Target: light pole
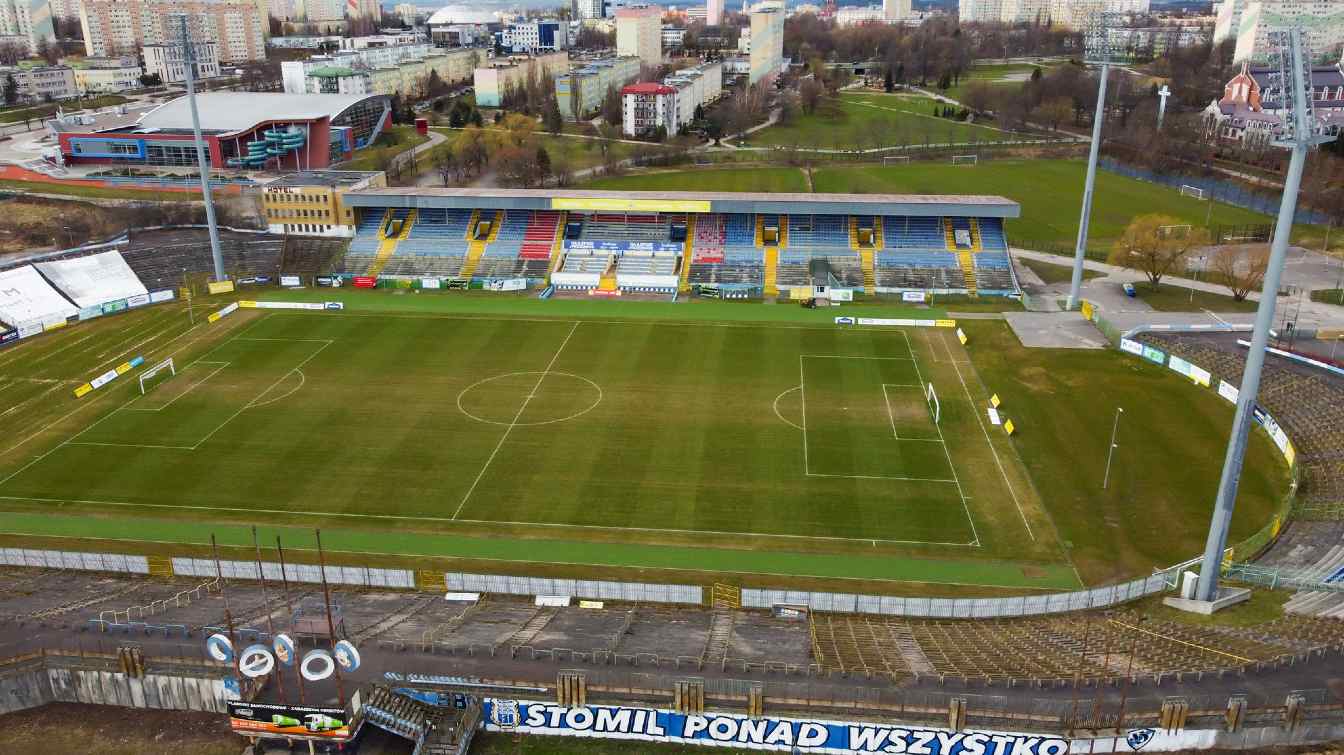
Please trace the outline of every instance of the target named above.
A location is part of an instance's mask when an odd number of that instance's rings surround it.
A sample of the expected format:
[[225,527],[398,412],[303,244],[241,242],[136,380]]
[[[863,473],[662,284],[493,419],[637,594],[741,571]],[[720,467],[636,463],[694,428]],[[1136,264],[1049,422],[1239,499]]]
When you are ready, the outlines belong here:
[[1113,429],[1108,450],[1107,460],[1103,483],[1103,490],[1108,489],[1109,476],[1114,450],[1118,447],[1116,442],[1118,431],[1118,425],[1120,418],[1124,411],[1122,407],[1117,407],[1113,422]]
[[1070,289],[1066,305],[1067,310],[1075,310],[1079,304],[1095,180],[1104,118],[1106,110],[1105,101],[1110,65],[1118,61],[1118,56],[1112,51],[1108,34],[1112,27],[1120,28],[1118,14],[1105,12],[1099,8],[1090,15],[1084,34],[1088,62],[1100,65],[1100,78],[1080,217]]
[[188,15],[182,14],[178,17],[182,49],[182,58],[187,97],[192,120],[194,140],[211,249],[215,281],[225,280],[220,243],[213,205],[209,178],[211,165],[201,130],[194,85],[195,67],[197,63],[197,52],[188,27]]
[[[1276,144],[1290,148],[1291,154],[1264,282],[1237,402],[1235,415],[1210,524],[1195,597],[1198,601],[1211,602],[1218,598],[1220,569],[1232,519],[1253,411],[1256,404],[1266,350],[1304,167],[1308,150],[1335,137],[1323,133],[1314,115],[1310,81],[1310,56],[1305,47],[1303,30],[1296,19],[1282,19],[1278,25],[1288,28],[1272,33],[1271,39],[1277,48],[1278,70],[1273,76],[1281,86],[1284,118],[1282,137]],[[1278,14],[1269,14],[1271,25]]]

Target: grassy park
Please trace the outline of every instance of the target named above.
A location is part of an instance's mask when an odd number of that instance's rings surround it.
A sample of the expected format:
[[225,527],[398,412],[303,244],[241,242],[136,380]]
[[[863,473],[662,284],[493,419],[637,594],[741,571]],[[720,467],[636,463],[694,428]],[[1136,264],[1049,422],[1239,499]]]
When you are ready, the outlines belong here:
[[857,150],[887,147],[920,146],[929,143],[980,143],[1000,141],[1019,137],[994,128],[963,123],[936,116],[937,102],[927,97],[876,93],[845,93],[809,114],[800,114],[788,123],[769,127],[738,143],[751,146],[792,147],[844,150]]

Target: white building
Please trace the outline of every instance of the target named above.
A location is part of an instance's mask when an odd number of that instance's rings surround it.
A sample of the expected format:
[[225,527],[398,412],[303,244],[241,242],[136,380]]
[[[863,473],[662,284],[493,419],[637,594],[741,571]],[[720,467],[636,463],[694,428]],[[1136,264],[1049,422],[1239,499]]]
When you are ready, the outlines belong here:
[[1048,23],[1069,28],[1077,28],[1085,22],[1087,15],[1102,7],[1108,12],[1142,15],[1149,14],[1150,0],[1044,0],[959,0],[958,9],[960,20],[964,22],[997,23]]
[[569,34],[569,23],[554,19],[522,21],[510,24],[500,32],[501,46],[516,53],[551,52],[567,49],[570,45]]
[[637,56],[648,66],[658,66],[662,61],[661,8],[652,6],[636,6],[616,9],[617,38],[617,56]]
[[132,53],[143,45],[154,45],[177,41],[179,34],[179,18],[184,14],[188,17],[189,29],[194,39],[214,43],[219,60],[238,62],[265,59],[264,16],[255,2],[206,2],[202,0],[83,0],[81,7],[81,23],[87,56],[106,57]]
[[668,25],[664,25],[661,30],[661,35],[662,47],[667,50],[674,50],[681,49],[684,45],[686,33],[685,28]]
[[83,94],[98,93],[112,93],[141,88],[140,80],[143,70],[134,56],[128,56],[121,58],[86,58],[81,67],[75,68],[74,72],[77,89]]
[[409,3],[399,3],[394,6],[393,12],[402,22],[405,26],[413,26],[417,17],[420,13],[419,6]]
[[604,18],[604,5],[603,0],[572,0],[572,17],[577,20],[587,20]]
[[706,0],[706,14],[705,18],[707,26],[717,26],[721,25],[723,17],[724,4],[723,0]]
[[910,18],[913,14],[912,4],[911,0],[883,0],[883,4],[884,18],[889,21],[897,21]]
[[772,83],[784,67],[784,62],[782,46],[783,38],[784,11],[777,7],[765,7],[750,13],[750,71],[748,79],[749,86],[761,81]]
[[675,72],[660,83],[646,82],[626,86],[621,90],[623,131],[627,136],[640,136],[656,131],[661,127],[668,137],[680,133],[693,119],[697,108],[717,100],[722,94],[723,63],[716,61]]
[[0,81],[6,80],[8,76],[13,76],[17,85],[17,94],[20,102],[40,102],[60,100],[74,97],[79,94],[73,69],[68,66],[61,65],[57,66],[13,67],[0,67]]
[[[183,51],[181,45],[163,44],[149,44],[142,48],[146,73],[151,76],[157,74],[163,83],[171,83],[185,81],[186,70]],[[220,76],[220,65],[216,45],[212,42],[202,42],[195,45],[197,61],[193,76],[198,80]]]
[[[1273,52],[1268,41],[1268,34],[1281,25],[1284,17],[1302,19],[1306,40],[1313,57],[1320,58],[1337,59],[1344,41],[1344,4],[1338,0],[1254,0],[1242,4],[1235,33],[1236,43],[1234,61],[1266,62]],[[1219,23],[1215,27],[1215,41],[1228,38],[1218,36],[1220,29],[1225,33],[1223,13],[1219,13]],[[1229,12],[1229,24],[1236,9]]]

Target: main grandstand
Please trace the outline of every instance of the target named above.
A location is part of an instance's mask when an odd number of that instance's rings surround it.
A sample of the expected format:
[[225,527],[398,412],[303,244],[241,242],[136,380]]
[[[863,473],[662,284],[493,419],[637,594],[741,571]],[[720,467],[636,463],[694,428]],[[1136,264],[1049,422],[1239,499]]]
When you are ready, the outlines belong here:
[[350,193],[346,201],[359,211],[358,228],[340,271],[353,277],[444,277],[462,282],[525,279],[531,285],[551,284],[557,290],[606,294],[667,294],[694,289],[726,297],[773,296],[800,287],[823,286],[860,291],[869,295],[915,291],[1002,296],[1019,294],[1002,221],[1019,216],[1019,205],[1001,197],[949,196],[780,194],[389,188]]

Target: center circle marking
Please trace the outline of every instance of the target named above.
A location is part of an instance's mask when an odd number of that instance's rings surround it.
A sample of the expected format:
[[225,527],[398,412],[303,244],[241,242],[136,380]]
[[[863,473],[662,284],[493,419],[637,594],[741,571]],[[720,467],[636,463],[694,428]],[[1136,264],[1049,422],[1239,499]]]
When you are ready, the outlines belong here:
[[[545,425],[572,420],[590,412],[600,403],[604,396],[600,386],[588,378],[570,373],[551,370],[547,372],[537,371],[524,371],[507,373],[482,379],[464,388],[458,395],[456,401],[459,411],[471,419],[486,424],[524,427]],[[533,376],[547,380],[557,377],[572,379],[586,384],[596,391],[596,396],[589,405],[581,410],[562,417],[537,421],[500,421],[479,416],[468,410],[464,405],[464,397],[474,389],[492,382],[522,376]],[[539,382],[526,389],[525,400],[530,402],[535,396],[535,391],[540,387]]]

